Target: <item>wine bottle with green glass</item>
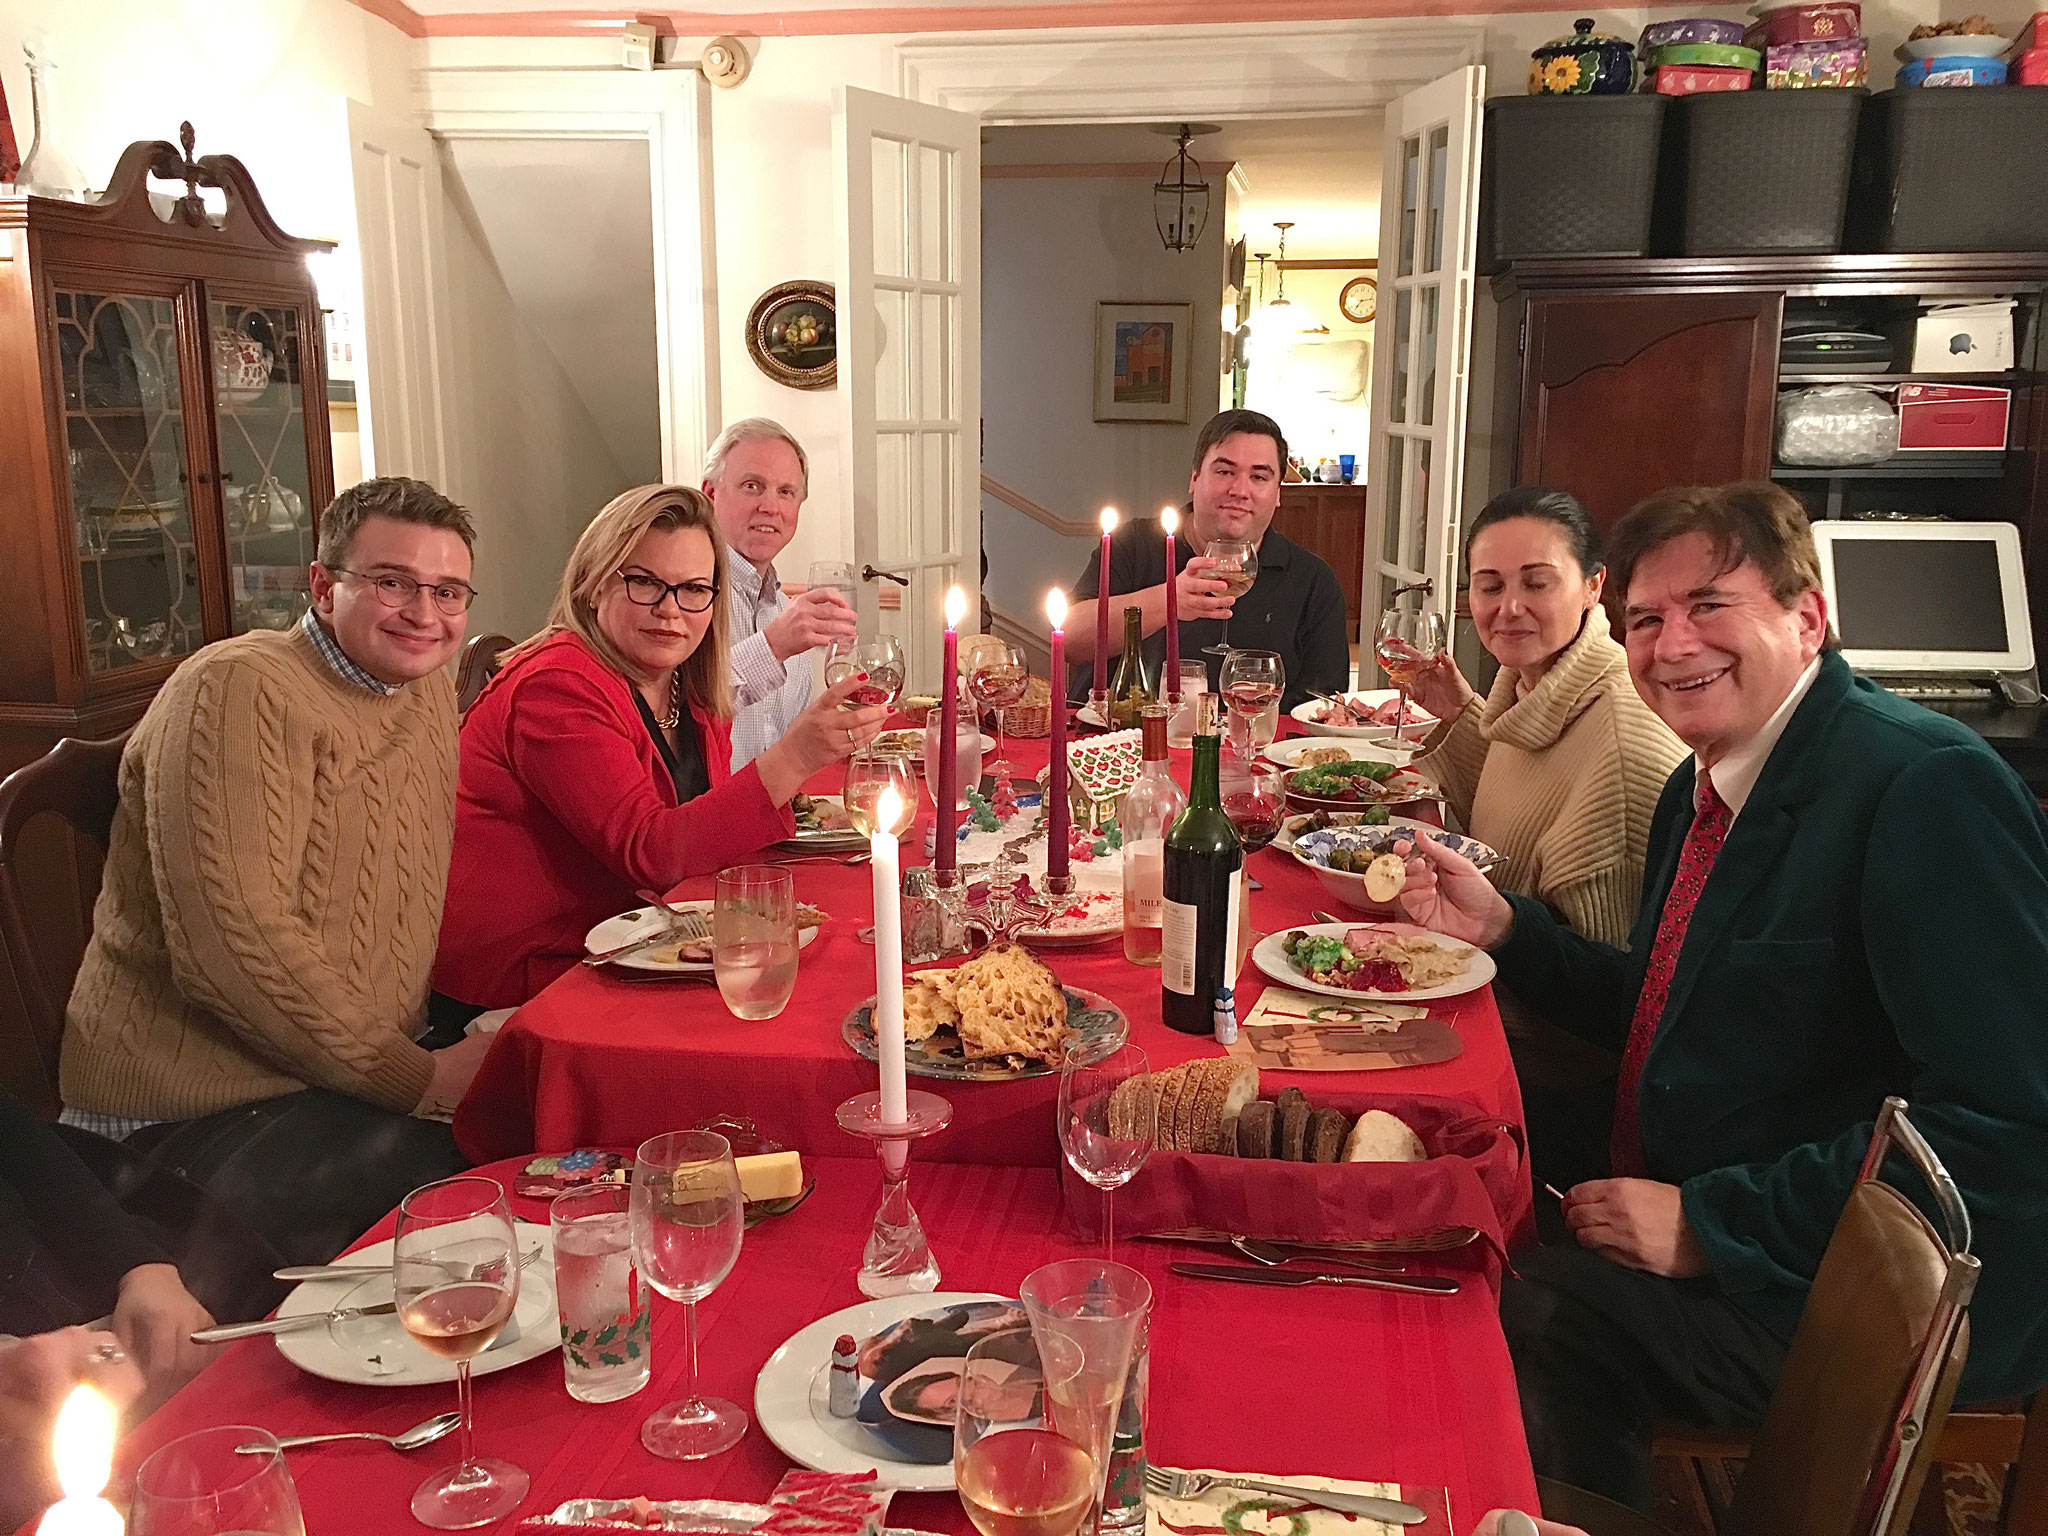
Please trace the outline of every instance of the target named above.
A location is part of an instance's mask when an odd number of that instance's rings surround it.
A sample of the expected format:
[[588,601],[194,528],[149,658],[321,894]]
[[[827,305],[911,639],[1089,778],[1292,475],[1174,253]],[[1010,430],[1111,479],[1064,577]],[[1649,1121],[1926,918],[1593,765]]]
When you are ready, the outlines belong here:
[[1158,701],[1157,678],[1146,665],[1142,650],[1141,611],[1136,605],[1124,608],[1124,633],[1123,652],[1110,680],[1109,691],[1110,724],[1117,729],[1137,728],[1143,710]]

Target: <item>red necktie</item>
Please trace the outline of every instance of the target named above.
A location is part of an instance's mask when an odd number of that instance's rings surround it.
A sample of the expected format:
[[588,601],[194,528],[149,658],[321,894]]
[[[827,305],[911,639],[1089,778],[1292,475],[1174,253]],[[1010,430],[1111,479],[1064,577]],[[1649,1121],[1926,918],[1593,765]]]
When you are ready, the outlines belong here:
[[1643,1068],[1663,1015],[1676,965],[1694,909],[1732,822],[1732,813],[1716,792],[1704,770],[1698,777],[1696,812],[1681,849],[1675,877],[1665,900],[1647,968],[1634,1010],[1618,1077],[1610,1146],[1611,1171],[1615,1177],[1646,1177],[1639,1114],[1639,1088]]

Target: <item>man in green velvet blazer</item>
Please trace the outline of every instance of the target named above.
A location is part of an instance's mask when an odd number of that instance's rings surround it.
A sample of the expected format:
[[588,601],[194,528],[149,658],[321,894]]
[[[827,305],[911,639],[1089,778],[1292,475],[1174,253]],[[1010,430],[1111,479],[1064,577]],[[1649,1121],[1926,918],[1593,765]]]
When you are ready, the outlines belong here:
[[1457,855],[1425,842],[1402,900],[1416,921],[1488,947],[1515,993],[1547,1017],[1625,1055],[1615,1128],[1616,1174],[1569,1190],[1564,1213],[1576,1242],[1519,1254],[1501,1303],[1538,1471],[1641,1506],[1649,1494],[1643,1432],[1655,1418],[1730,1424],[1761,1418],[1812,1279],[1866,1150],[1881,1099],[1897,1093],[1964,1193],[1984,1271],[1972,1305],[1972,1342],[1959,1402],[2023,1393],[2048,1381],[2048,820],[2016,775],[1972,732],[1855,677],[1831,645],[1810,530],[1796,499],[1771,485],[1665,491],[1616,526],[1612,562],[1634,683],[1695,753],[1669,780],[1652,822],[1641,910],[1626,952],[1582,938],[1533,900],[1502,896]]

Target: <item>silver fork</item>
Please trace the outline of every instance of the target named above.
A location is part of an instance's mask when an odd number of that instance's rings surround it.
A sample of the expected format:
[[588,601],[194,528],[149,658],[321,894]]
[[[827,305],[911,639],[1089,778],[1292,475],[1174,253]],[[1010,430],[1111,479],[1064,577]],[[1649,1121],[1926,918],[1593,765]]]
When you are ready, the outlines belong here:
[[1417,1525],[1427,1517],[1417,1506],[1375,1496],[1321,1490],[1242,1477],[1222,1476],[1177,1470],[1148,1463],[1143,1468],[1143,1481],[1148,1490],[1168,1498],[1191,1500],[1217,1486],[1255,1491],[1356,1516],[1401,1525]]
[[[335,1264],[321,1265],[287,1266],[272,1273],[276,1280],[299,1282],[348,1278],[392,1273],[393,1265],[362,1265]],[[473,1280],[482,1265],[462,1266],[433,1261],[449,1272],[457,1280]],[[522,1253],[519,1266],[522,1270],[530,1266],[541,1257],[544,1248],[536,1247]]]

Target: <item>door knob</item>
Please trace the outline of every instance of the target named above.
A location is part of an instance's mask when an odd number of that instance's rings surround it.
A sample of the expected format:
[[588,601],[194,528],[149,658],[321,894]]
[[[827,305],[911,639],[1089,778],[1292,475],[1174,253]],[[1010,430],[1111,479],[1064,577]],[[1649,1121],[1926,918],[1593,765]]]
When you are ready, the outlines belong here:
[[871,564],[863,565],[861,576],[864,581],[873,582],[879,579],[889,581],[906,588],[911,584],[908,577],[892,572],[878,569]]

